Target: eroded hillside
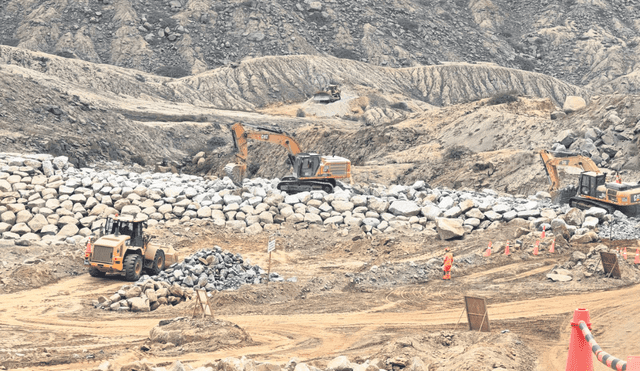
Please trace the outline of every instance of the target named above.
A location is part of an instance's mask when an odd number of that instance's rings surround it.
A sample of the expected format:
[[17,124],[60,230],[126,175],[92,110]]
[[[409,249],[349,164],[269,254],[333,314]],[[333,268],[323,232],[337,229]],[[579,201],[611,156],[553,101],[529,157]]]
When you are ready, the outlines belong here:
[[607,92],[637,88],[638,50],[640,39],[640,2],[629,0],[604,1],[582,0],[509,1],[505,0],[462,0],[452,1],[418,0],[355,1],[339,0],[323,1],[227,0],[212,2],[201,0],[146,1],[122,0],[79,1],[53,0],[1,0],[0,4],[3,21],[0,25],[0,43],[97,63],[110,64],[168,76],[183,76],[261,56],[310,55],[328,55],[392,67],[435,65],[444,62],[491,62],[507,67],[539,72],[579,85],[590,85]]

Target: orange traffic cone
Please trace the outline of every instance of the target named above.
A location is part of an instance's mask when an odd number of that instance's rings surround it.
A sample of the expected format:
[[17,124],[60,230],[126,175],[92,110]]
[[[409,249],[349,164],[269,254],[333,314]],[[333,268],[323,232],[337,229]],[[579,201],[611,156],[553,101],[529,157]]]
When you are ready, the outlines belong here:
[[634,263],[635,264],[640,264],[640,249],[637,249],[636,252]]
[[505,255],[509,256],[510,255],[510,251],[509,242],[507,239],[505,250]]
[[628,259],[627,250],[627,249],[625,246],[623,253],[623,259],[626,260]]
[[627,359],[627,365],[626,370],[629,371],[633,371],[640,370],[640,356],[629,356]]
[[488,247],[484,254],[482,255],[485,257],[490,257],[491,253],[491,250],[492,244],[493,243],[489,242]]
[[543,229],[542,233],[541,238],[544,239],[546,234],[546,227],[547,226],[543,225]]
[[539,240],[537,240],[534,246],[533,253],[533,255],[538,255],[539,253]]
[[556,252],[555,251],[555,238],[554,238],[551,245],[549,252],[552,253]]
[[571,334],[568,354],[566,367],[566,371],[581,371],[585,370],[589,371],[593,371],[593,358],[591,348],[589,344],[583,335],[579,325],[580,321],[584,321],[590,329],[591,327],[589,310],[580,308],[575,310],[572,323],[571,324]]

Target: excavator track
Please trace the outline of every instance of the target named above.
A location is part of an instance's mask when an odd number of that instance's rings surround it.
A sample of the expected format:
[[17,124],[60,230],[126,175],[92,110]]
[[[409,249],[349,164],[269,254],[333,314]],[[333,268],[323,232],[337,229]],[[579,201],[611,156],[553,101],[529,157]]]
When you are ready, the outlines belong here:
[[609,213],[613,213],[617,208],[612,205],[605,203],[579,197],[572,197],[569,201],[569,205],[582,210],[586,210],[592,207],[599,207],[605,209]]
[[333,193],[334,185],[328,181],[316,180],[301,180],[291,177],[286,177],[277,185],[277,189],[283,191],[287,192],[289,194],[294,194],[307,191],[324,191],[328,193]]
[[607,203],[599,201],[578,197],[574,197],[570,199],[569,205],[583,210],[589,209],[591,207],[599,207],[605,209],[608,213],[612,213],[617,210],[630,217],[636,217],[640,216],[640,205],[614,205]]

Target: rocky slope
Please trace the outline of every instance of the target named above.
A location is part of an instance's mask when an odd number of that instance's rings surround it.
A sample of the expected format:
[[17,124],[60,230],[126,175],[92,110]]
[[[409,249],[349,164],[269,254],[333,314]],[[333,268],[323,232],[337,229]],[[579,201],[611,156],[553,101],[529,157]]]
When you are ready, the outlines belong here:
[[620,78],[638,70],[639,23],[640,3],[632,0],[618,0],[609,2],[576,0],[544,0],[539,2],[496,0],[469,0],[447,1],[425,0],[332,0],[326,1],[224,0],[213,3],[202,0],[145,1],[121,0],[103,0],[91,2],[1,0],[0,7],[3,21],[0,25],[0,44],[14,46],[99,63],[111,64],[169,76],[184,76],[255,57],[274,55],[331,55],[384,66],[397,67],[438,64],[443,61],[458,62],[488,61],[502,66],[540,72],[558,77],[577,85],[590,85],[611,93],[625,87]]

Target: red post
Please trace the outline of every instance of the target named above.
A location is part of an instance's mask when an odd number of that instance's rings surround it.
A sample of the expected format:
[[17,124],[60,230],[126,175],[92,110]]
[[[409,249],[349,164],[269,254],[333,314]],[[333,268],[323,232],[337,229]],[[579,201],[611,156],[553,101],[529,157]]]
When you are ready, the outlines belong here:
[[629,356],[627,360],[627,364],[626,369],[628,371],[640,371],[640,356]]
[[580,308],[575,310],[573,320],[571,324],[572,327],[568,354],[566,367],[566,371],[594,371],[593,365],[592,352],[588,342],[585,339],[578,325],[580,321],[584,321],[590,329],[591,327],[589,311],[586,309]]

